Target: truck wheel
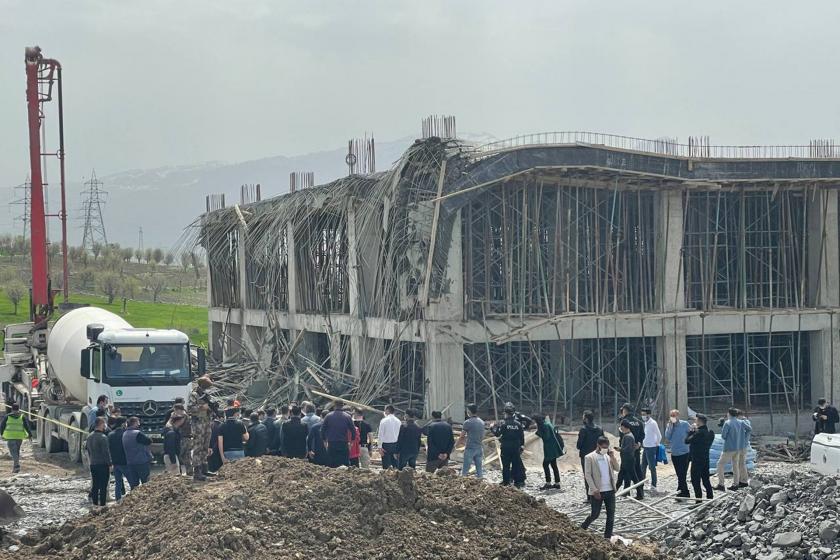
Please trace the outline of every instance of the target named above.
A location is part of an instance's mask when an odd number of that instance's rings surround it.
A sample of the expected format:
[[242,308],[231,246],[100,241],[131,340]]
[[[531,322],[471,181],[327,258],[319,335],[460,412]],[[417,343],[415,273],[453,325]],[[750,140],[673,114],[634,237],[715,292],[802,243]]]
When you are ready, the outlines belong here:
[[[82,443],[82,434],[74,430],[68,430],[68,448],[69,458],[72,463],[78,463],[82,461],[82,451],[81,447]],[[75,421],[71,421],[69,425],[76,429],[77,426]]]
[[42,421],[44,428],[45,447],[48,453],[57,453],[63,451],[63,441],[54,434],[52,423]]
[[[42,448],[46,447],[46,432],[49,428],[47,422],[39,418],[36,422],[36,443],[37,447]],[[41,414],[43,417],[43,410]]]

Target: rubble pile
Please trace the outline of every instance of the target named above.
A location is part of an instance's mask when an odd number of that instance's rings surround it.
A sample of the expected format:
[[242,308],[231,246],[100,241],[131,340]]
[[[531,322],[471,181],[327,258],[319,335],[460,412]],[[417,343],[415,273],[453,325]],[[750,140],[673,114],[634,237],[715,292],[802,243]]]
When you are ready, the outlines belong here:
[[612,545],[596,533],[581,530],[566,517],[525,493],[471,479],[462,479],[446,468],[433,475],[408,470],[383,472],[341,468],[333,470],[274,456],[226,464],[213,481],[202,485],[171,475],[160,476],[129,494],[120,504],[97,511],[56,528],[33,533],[16,541],[7,535],[0,550],[0,557],[33,560],[37,558],[119,560],[159,559],[202,560],[210,557],[227,559],[294,558],[434,559],[565,560],[655,560],[660,553],[637,546]]
[[689,518],[685,525],[673,528],[665,533],[664,547],[671,555],[688,560],[725,560],[746,558],[758,560],[840,560],[840,517],[837,512],[840,493],[838,479],[804,471],[794,471],[787,476],[759,475],[751,480],[749,487],[726,495]]

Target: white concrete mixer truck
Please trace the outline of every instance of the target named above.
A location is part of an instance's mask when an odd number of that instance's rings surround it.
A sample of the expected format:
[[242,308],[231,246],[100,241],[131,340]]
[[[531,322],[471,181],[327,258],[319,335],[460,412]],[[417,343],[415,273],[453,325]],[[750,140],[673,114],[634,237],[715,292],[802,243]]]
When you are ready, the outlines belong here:
[[37,443],[52,453],[67,450],[72,461],[84,461],[83,444],[88,427],[88,412],[94,407],[99,396],[104,394],[126,417],[135,416],[141,418],[141,429],[154,440],[153,452],[159,452],[162,443],[160,433],[166,412],[171,408],[176,397],[188,398],[193,377],[204,373],[204,349],[190,347],[188,336],[180,331],[134,328],[122,318],[106,310],[93,307],[83,307],[65,313],[51,328],[38,328],[32,323],[10,325],[5,328],[4,365],[0,366],[0,385],[7,402],[18,402],[22,408],[57,422],[37,419]]

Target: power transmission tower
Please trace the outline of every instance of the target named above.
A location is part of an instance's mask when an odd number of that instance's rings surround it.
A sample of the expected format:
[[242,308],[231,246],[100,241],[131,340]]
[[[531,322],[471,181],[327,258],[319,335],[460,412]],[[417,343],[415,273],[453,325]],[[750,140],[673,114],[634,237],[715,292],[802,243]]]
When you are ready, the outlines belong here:
[[107,246],[107,237],[102,214],[102,208],[106,201],[107,195],[107,191],[102,190],[102,182],[97,179],[95,173],[93,169],[90,180],[84,183],[86,189],[81,193],[85,198],[83,202],[83,212],[84,218],[82,247],[92,252],[94,243],[101,243]]
[[143,252],[144,248],[143,235],[143,230],[142,226],[139,227],[138,245],[138,249]]
[[14,187],[15,194],[15,198],[9,205],[22,207],[21,212],[15,216],[14,221],[22,223],[22,234],[24,239],[28,239],[29,233],[30,209],[30,182],[28,176],[25,183]]

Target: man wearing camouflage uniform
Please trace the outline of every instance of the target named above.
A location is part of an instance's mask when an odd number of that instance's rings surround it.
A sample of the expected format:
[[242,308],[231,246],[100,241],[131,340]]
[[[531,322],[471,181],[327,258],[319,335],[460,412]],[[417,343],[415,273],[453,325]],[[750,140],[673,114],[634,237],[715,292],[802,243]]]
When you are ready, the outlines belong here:
[[193,478],[197,481],[205,481],[207,472],[207,462],[210,449],[211,429],[211,410],[205,390],[212,386],[212,382],[209,377],[205,375],[197,379],[194,388],[189,397],[188,406],[191,436],[191,448],[193,472]]

